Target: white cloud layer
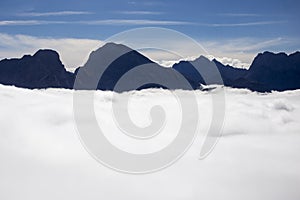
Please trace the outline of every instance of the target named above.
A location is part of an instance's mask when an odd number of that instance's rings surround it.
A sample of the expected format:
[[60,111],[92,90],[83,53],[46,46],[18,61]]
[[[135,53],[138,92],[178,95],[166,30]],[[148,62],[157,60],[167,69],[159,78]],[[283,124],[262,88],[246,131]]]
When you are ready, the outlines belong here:
[[[203,138],[202,134],[208,127],[212,112],[210,105],[211,97],[209,92],[195,91],[199,105],[201,121],[199,136],[190,149],[178,162],[166,169],[153,174],[141,175],[131,175],[118,173],[103,166],[92,158],[81,144],[75,128],[72,112],[72,91],[60,89],[36,90],[30,90],[0,85],[0,128],[0,156],[1,160],[0,171],[0,199],[48,200],[59,199],[69,199],[76,200],[87,199],[91,200],[102,199],[111,200],[115,199],[146,200],[185,199],[196,200],[200,199],[265,200],[300,199],[299,189],[300,179],[300,144],[300,105],[300,91],[276,92],[264,95],[239,89],[226,89],[226,117],[223,129],[223,135],[210,155],[205,160],[198,160]],[[143,91],[126,93],[122,95],[130,95],[134,103],[129,112],[137,123],[148,123],[149,119],[145,109],[154,102],[168,105],[171,98],[175,102],[168,111],[168,117],[176,116],[175,112],[176,100],[168,90],[145,90]],[[112,92],[105,92],[97,91],[95,97],[96,114],[101,126],[111,131],[116,129],[111,122],[110,106],[112,102]],[[174,93],[189,94],[180,90]],[[174,122],[172,128],[176,128],[178,124]],[[120,100],[114,103],[122,103]]]
[[211,60],[215,59],[225,65],[229,65],[237,68],[248,69],[249,67],[249,63],[243,62],[240,60],[235,58],[223,57],[216,57],[212,55],[207,55],[206,57]]

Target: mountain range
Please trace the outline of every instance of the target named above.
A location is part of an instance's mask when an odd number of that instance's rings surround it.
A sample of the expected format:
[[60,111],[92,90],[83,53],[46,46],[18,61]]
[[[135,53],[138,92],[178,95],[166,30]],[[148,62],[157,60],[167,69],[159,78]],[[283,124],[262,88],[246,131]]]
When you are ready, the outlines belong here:
[[[248,69],[242,69],[223,64],[215,59],[211,61],[202,55],[194,61],[181,61],[175,64],[170,68],[164,68],[138,52],[122,44],[108,43],[90,54],[89,58],[85,65],[76,69],[74,73],[67,71],[61,61],[57,52],[52,50],[38,50],[33,56],[25,55],[19,59],[4,59],[0,61],[0,83],[3,84],[32,89],[37,88],[65,88],[72,89],[75,81],[85,89],[92,89],[84,86],[84,82],[95,79],[97,82],[94,89],[107,90],[115,90],[119,92],[136,89],[140,89],[156,87],[163,87],[171,89],[195,89],[199,88],[201,84],[205,85],[214,84],[223,84],[227,86],[238,88],[247,88],[254,91],[263,92],[291,90],[300,88],[300,52],[296,52],[292,54],[265,52],[257,55]],[[126,52],[112,61],[111,63],[107,63],[109,58],[122,52]],[[188,87],[183,84],[177,84],[182,82],[182,75],[190,86]],[[85,79],[79,80],[75,78],[79,73]],[[122,84],[116,83],[123,78]],[[147,70],[143,70],[141,66],[145,66]],[[102,75],[99,81],[97,75]],[[165,87],[164,83],[170,84]],[[138,86],[139,82],[144,84]]]

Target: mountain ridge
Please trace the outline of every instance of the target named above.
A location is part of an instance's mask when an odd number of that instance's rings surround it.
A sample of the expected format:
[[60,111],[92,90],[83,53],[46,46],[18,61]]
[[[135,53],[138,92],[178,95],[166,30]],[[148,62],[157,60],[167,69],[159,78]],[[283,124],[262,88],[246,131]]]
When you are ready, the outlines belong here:
[[[92,78],[100,69],[102,76],[95,89],[106,90],[113,90],[120,78],[125,74],[138,67],[147,64],[156,69],[149,74],[143,72],[139,72],[138,77],[132,77],[130,82],[138,78],[147,80],[150,84],[140,88],[161,87],[164,85],[151,84],[151,79],[155,80],[159,82],[163,82],[167,79],[174,82],[179,79],[178,72],[189,82],[193,89],[199,88],[201,84],[205,85],[210,84],[224,84],[222,85],[238,88],[247,88],[254,91],[263,92],[269,92],[273,90],[281,91],[300,88],[300,52],[298,51],[288,55],[285,53],[275,53],[267,51],[257,54],[248,70],[244,69],[236,68],[232,66],[223,64],[216,59],[210,60],[203,56],[201,56],[192,61],[181,61],[175,64],[169,69],[162,70],[163,67],[136,51],[122,44],[106,43],[105,45],[90,53],[89,58],[85,65],[76,69],[74,73],[68,72],[62,63],[57,52],[50,49],[40,49],[33,55],[25,55],[21,58],[4,59],[0,61],[0,84],[13,85],[26,88],[47,88],[51,87],[72,89],[76,77],[79,70],[84,71],[87,78]],[[110,63],[107,63],[109,58],[122,52],[126,52]],[[173,88],[183,89],[180,85]],[[125,90],[134,89],[128,86]],[[219,73],[214,72],[215,67]]]

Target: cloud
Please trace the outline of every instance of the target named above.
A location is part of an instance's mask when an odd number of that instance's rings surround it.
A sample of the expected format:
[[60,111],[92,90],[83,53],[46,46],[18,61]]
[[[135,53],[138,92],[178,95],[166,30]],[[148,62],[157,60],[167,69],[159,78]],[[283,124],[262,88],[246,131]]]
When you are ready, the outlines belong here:
[[94,25],[189,25],[194,24],[194,23],[183,21],[177,21],[159,20],[152,20],[142,19],[138,20],[132,19],[109,19],[105,20],[97,20],[87,21],[83,21],[77,22],[81,24]]
[[[266,39],[256,38],[245,38],[227,39],[223,39],[216,41],[206,41],[208,40],[199,41],[206,49],[210,53],[209,58],[215,58],[224,64],[228,64],[234,66],[245,68],[248,68],[256,55],[260,52],[267,51],[284,51],[284,46],[288,46],[295,43],[294,39],[290,39],[279,37],[277,38],[270,38]],[[292,53],[291,51],[286,53]]]
[[135,6],[138,5],[147,6],[151,7],[149,6],[163,6],[167,4],[161,1],[129,1],[128,4]]
[[[202,52],[194,52],[186,50],[183,55],[179,55],[179,52],[177,52],[177,47],[173,46],[173,48],[170,44],[170,50],[168,51],[164,49],[138,49],[138,51],[147,57],[151,59],[162,66],[167,67],[172,67],[174,64],[184,60],[185,61],[190,61],[194,60],[199,57],[200,54],[202,54]],[[181,46],[177,44],[176,46]],[[172,47],[172,51],[171,49]]]
[[61,21],[56,21],[40,20],[3,20],[5,21],[0,21],[0,26],[25,26],[40,25],[57,24],[64,24],[71,23],[73,22]]
[[[249,68],[254,58],[259,52],[270,51],[284,51],[283,47],[291,44],[295,44],[295,40],[279,37],[277,38],[269,38],[265,39],[257,38],[243,38],[229,39],[207,40],[200,40],[196,41],[205,49],[203,51],[199,51],[202,49],[197,49],[189,47],[186,42],[181,40],[177,38],[170,38],[166,41],[144,41],[145,46],[153,44],[153,46],[160,46],[164,43],[165,47],[160,49],[146,50],[141,49],[141,52],[155,61],[165,66],[169,66],[181,60],[193,60],[201,55],[203,55],[211,59],[216,59],[225,65],[229,65],[240,68]],[[175,54],[179,52],[180,55]],[[291,51],[286,53],[292,53]]]
[[[99,47],[103,44],[103,41],[97,40],[87,39],[65,38],[57,38],[37,37],[25,35],[12,35],[0,33],[0,59],[7,58],[21,57],[25,54],[33,54],[39,49],[44,48],[48,48],[53,49],[59,52],[61,59],[67,68],[71,70],[75,67],[82,66],[85,62],[90,52],[95,49]],[[176,39],[168,38],[171,40],[165,41],[144,41],[144,46],[150,45],[154,45],[158,42],[160,45],[164,44],[166,48],[158,49],[138,49],[141,53],[145,55],[151,59],[163,65],[168,67],[179,60],[192,60],[203,54],[204,51],[199,51],[195,52],[195,48],[185,47],[183,42]],[[180,56],[175,53],[180,51]],[[122,41],[114,41],[118,43],[122,43]],[[134,48],[135,45],[131,46]],[[164,50],[168,49],[169,51]],[[150,42],[149,44],[146,42]]]
[[129,1],[128,4],[135,5],[137,3],[134,1]]
[[293,105],[292,105],[285,99],[284,99],[280,98],[282,99],[277,99],[272,102],[268,103],[268,105],[269,107],[274,109],[275,110],[282,110],[287,112],[291,112],[295,109]]
[[[198,42],[204,49],[193,47],[187,46],[186,41],[182,41],[177,38],[168,38],[168,40],[151,40],[135,41],[138,43],[128,43],[129,46],[134,48],[140,46],[138,42],[143,42],[144,49],[136,49],[146,56],[162,65],[169,67],[173,64],[181,60],[193,60],[201,55],[203,55],[211,59],[215,58],[222,63],[241,68],[248,68],[257,53],[265,51],[282,51],[283,46],[287,46],[295,43],[294,39],[278,38],[272,38],[264,40],[256,38],[219,39],[215,41],[207,40],[198,40]],[[7,58],[20,57],[26,54],[34,54],[38,49],[45,48],[50,48],[58,51],[65,66],[71,70],[75,67],[82,66],[85,62],[90,52],[103,44],[103,41],[90,39],[65,38],[37,37],[25,35],[12,35],[0,33],[0,59]],[[123,41],[114,41],[118,43],[123,43]],[[129,34],[130,37],[136,37],[133,35]]]
[[201,26],[216,27],[235,27],[252,26],[258,26],[267,25],[280,24],[287,23],[287,21],[257,21],[253,22],[237,23],[209,23],[211,24],[203,23],[202,23],[197,24]]
[[115,11],[114,13],[122,14],[131,15],[158,15],[163,14],[163,12],[151,11]]
[[35,17],[52,16],[58,16],[75,15],[86,15],[93,14],[92,12],[82,11],[59,11],[57,12],[30,12],[22,13],[18,14],[18,16]]
[[28,26],[37,25],[58,24],[71,24],[92,25],[102,25],[109,26],[114,25],[114,26],[135,25],[151,25],[155,26],[166,25],[192,25],[195,23],[184,21],[179,21],[159,20],[152,20],[142,19],[138,20],[132,19],[108,19],[104,20],[99,20],[79,21],[57,21],[37,20],[10,20],[0,21],[0,26]]
[[37,25],[42,24],[42,22],[37,20],[6,20],[4,21],[0,21],[0,26],[8,26],[13,25],[15,26],[22,25],[20,26],[25,25]]
[[236,17],[258,17],[262,16],[261,14],[251,13],[221,13],[216,15],[221,16]]
[[[204,160],[198,159],[200,149],[202,145],[202,136],[209,124],[212,116],[211,99],[211,92],[195,91],[200,115],[199,133],[191,147],[181,159],[170,167],[156,173],[144,175],[131,175],[119,173],[107,168],[100,164],[90,156],[82,145],[75,129],[72,110],[72,97],[73,91],[57,89],[39,90],[30,90],[0,85],[0,127],[0,156],[1,160],[0,171],[1,199],[26,199],[37,200],[70,199],[74,200],[91,199],[157,200],[176,199],[213,199],[252,200],[260,197],[265,200],[271,200],[284,198],[292,200],[299,200],[299,188],[297,184],[300,176],[299,165],[300,138],[299,134],[300,124],[300,90],[261,95],[247,90],[226,88],[226,105],[227,111],[222,136],[211,154]],[[173,94],[180,94],[184,96],[190,93],[179,91],[155,90],[132,91],[127,94],[136,104],[127,110],[135,123],[137,118],[146,124],[150,114],[143,109],[153,104],[153,100],[161,105],[172,103],[166,113],[175,119],[174,111],[180,109]],[[100,126],[111,131],[116,125],[109,122],[113,121],[111,113],[112,92],[98,90],[95,94],[95,113]],[[277,102],[275,98],[282,99],[284,104],[295,107],[292,112],[274,109],[272,105]],[[182,122],[175,120],[172,124],[175,128]],[[142,148],[147,150],[150,145],[146,145]],[[158,143],[154,147],[158,148],[162,145]],[[132,145],[126,148],[133,149]]]
[[228,65],[233,66],[237,68],[248,69],[250,64],[249,62],[243,62],[240,60],[236,58],[224,57],[216,57],[212,55],[207,55],[205,56],[211,60],[215,59],[225,65]]
[[[198,23],[187,21],[160,20],[138,19],[105,19],[103,20],[96,20],[74,21],[59,21],[37,20],[6,20],[0,21],[0,26],[17,26],[34,25],[57,24],[70,24],[93,25],[104,25],[108,26],[112,25],[116,26],[116,25],[120,26],[129,25],[150,25],[154,26],[167,25],[191,25],[195,26],[218,27],[232,27],[255,26],[260,26],[265,25],[280,24],[288,22],[286,21],[259,21],[255,22],[237,23],[223,23],[225,24],[219,23]],[[147,11],[132,11],[135,12],[143,12],[147,13]]]
[[[64,38],[37,37],[26,35],[12,35],[0,33],[0,59],[9,58],[21,57],[26,54],[33,54],[39,49],[53,49],[59,52],[62,61],[66,68],[72,71],[75,67],[82,66],[88,58],[89,53],[102,45],[105,41],[88,39]],[[138,49],[139,53],[140,52],[154,61],[164,66],[169,67],[180,60],[193,60],[197,58],[203,52],[195,52],[194,48],[183,48],[184,44],[180,41],[176,40],[164,41],[166,47],[171,51],[167,51],[162,49]],[[181,56],[177,55],[176,53],[181,46],[180,52]],[[155,41],[152,41],[151,44],[155,45]],[[162,45],[163,41],[157,41]],[[118,43],[123,43],[120,41],[114,41]]]
[[103,42],[99,40],[86,39],[66,38],[49,38],[37,37],[25,35],[11,35],[0,33],[0,51],[1,59],[6,58],[21,57],[25,54],[33,54],[39,49],[53,49],[59,52],[62,61],[69,70],[72,70],[72,68],[80,66],[84,64],[88,57],[89,53],[97,48],[103,44]]

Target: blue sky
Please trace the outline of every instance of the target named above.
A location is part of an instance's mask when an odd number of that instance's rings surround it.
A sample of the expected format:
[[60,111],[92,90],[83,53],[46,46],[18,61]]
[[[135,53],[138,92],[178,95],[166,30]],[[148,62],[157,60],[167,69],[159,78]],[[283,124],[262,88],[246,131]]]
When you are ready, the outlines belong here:
[[[177,0],[155,1],[134,0],[124,1],[117,0],[101,1],[89,0],[85,1],[73,0],[47,0],[43,1],[35,0],[1,0],[0,5],[0,31],[2,38],[22,35],[40,38],[70,38],[100,40],[104,40],[114,34],[133,28],[151,26],[169,28],[179,31],[203,43],[207,42],[209,50],[218,55],[215,57],[233,57],[235,52],[222,54],[222,47],[226,51],[236,45],[236,49],[242,48],[253,56],[236,56],[244,62],[248,62],[258,52],[267,50],[274,51],[283,51],[290,52],[299,50],[300,16],[300,2],[296,0],[287,0],[283,1],[273,0],[240,0],[218,1],[214,0],[204,1],[199,0],[187,1]],[[259,43],[265,44],[249,50],[245,47]],[[1,52],[4,52],[5,45],[3,41]]]

